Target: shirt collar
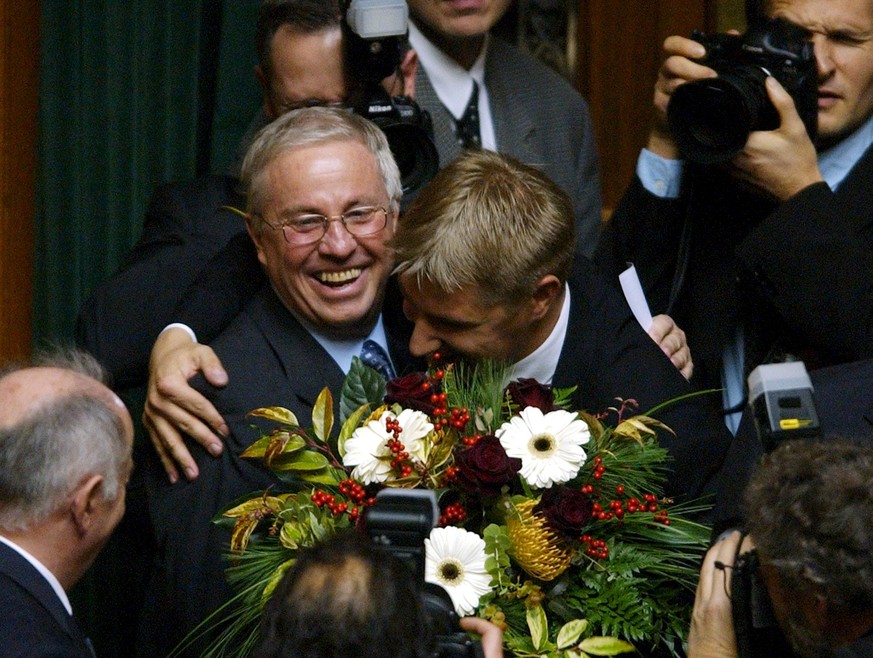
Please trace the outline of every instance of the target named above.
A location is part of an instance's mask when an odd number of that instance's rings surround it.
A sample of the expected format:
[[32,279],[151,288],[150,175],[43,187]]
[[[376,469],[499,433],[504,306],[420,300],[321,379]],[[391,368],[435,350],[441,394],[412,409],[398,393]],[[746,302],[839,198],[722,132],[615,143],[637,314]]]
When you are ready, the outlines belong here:
[[313,337],[333,359],[344,373],[348,374],[351,367],[352,358],[360,355],[365,340],[372,340],[381,346],[390,357],[382,316],[380,313],[373,328],[368,336],[350,339],[338,339],[321,334],[306,323],[302,323]]
[[836,190],[850,171],[860,159],[873,142],[873,115],[853,133],[834,146],[820,154],[818,160],[820,170],[824,179],[832,190]]
[[411,21],[409,27],[409,40],[428,76],[434,90],[442,103],[456,119],[462,116],[472,93],[474,79],[479,85],[480,89],[484,87],[485,62],[490,36],[486,34],[482,50],[469,71],[462,67],[426,38]]
[[20,546],[4,536],[0,535],[0,542],[8,546],[19,554],[31,564],[45,579],[50,585],[60,600],[69,615],[73,614],[71,605],[67,595],[63,588],[53,573],[34,556]]
[[532,378],[542,384],[551,384],[555,372],[557,368],[569,324],[570,304],[570,293],[569,286],[565,283],[565,294],[559,318],[546,340],[533,352],[516,363],[511,369],[511,379]]

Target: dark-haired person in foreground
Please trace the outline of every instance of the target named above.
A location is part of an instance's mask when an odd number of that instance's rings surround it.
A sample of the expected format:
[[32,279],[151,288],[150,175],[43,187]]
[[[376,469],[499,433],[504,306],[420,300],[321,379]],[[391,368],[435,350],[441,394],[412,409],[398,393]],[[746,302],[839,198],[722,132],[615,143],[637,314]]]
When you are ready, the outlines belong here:
[[[254,652],[254,658],[355,658],[368,655],[390,655],[395,658],[429,658],[435,655],[437,644],[422,600],[422,585],[399,558],[375,546],[362,535],[347,533],[302,551],[273,593],[263,612],[260,641]],[[482,619],[465,618],[460,621],[463,629],[482,635],[482,649],[486,658],[502,657],[502,633],[498,627]]]
[[[750,535],[740,548],[741,535],[737,531],[717,542],[708,552],[701,570],[689,637],[688,658],[737,658],[741,656],[732,615],[733,579],[737,556],[754,545],[760,563],[759,570],[781,630],[799,656],[806,658],[868,658],[873,655],[873,447],[834,438],[814,441],[789,440],[768,455],[750,480],[745,495],[745,523]],[[748,658],[776,655],[759,652]]]
[[1,654],[18,658],[57,656],[67,658],[94,658],[93,648],[74,619],[67,593],[89,568],[122,516],[125,506],[125,487],[132,467],[131,452],[133,437],[132,420],[120,399],[101,382],[105,378],[99,365],[89,355],[74,353],[47,357],[36,365],[0,371],[0,568],[0,624]]

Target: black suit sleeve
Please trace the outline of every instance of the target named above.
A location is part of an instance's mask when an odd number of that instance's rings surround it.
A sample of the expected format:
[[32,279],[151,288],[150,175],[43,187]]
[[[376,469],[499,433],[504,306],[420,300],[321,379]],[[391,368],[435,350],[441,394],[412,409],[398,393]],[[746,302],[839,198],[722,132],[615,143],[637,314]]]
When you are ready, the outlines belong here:
[[222,250],[213,256],[196,279],[183,294],[173,313],[174,321],[183,323],[194,329],[200,343],[209,343],[232,321],[268,280],[259,263],[253,242],[245,232],[233,237]]
[[872,181],[867,180],[864,194],[848,196],[833,193],[824,182],[810,186],[784,203],[756,227],[739,246],[737,254],[744,267],[753,291],[770,305],[791,329],[799,333],[832,362],[844,362],[873,357],[873,202]]
[[146,381],[149,353],[159,332],[168,324],[174,321],[173,312],[183,292],[196,278],[209,259],[228,242],[231,237],[244,231],[244,219],[223,206],[241,207],[241,199],[235,190],[236,180],[226,177],[213,176],[182,184],[173,184],[160,188],[153,198],[146,215],[142,237],[127,256],[118,272],[98,288],[81,308],[76,327],[76,343],[95,355],[110,371],[115,387],[121,389],[140,385]]

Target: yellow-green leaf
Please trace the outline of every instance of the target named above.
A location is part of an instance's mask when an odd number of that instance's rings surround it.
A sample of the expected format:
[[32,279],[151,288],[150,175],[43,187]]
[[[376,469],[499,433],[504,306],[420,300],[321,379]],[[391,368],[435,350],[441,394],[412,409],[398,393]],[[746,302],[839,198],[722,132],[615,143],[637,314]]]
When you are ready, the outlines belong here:
[[293,565],[297,558],[291,558],[277,567],[267,582],[262,593],[262,602],[266,602],[268,600],[288,569]]
[[345,457],[345,452],[344,445],[354,432],[360,425],[361,419],[365,413],[369,410],[369,404],[364,404],[350,414],[341,428],[337,443],[337,449],[340,457]]
[[300,471],[299,478],[309,483],[333,486],[337,486],[341,480],[348,476],[343,472],[341,477],[337,477],[337,469],[333,468],[324,468],[326,469],[315,471]]
[[261,520],[252,514],[238,518],[234,526],[231,539],[231,549],[235,552],[243,552],[247,547],[248,542],[252,533]]
[[305,451],[294,455],[288,459],[282,459],[277,461],[272,464],[272,469],[276,471],[315,471],[326,467],[329,463],[328,459],[322,454],[311,451]]
[[332,431],[334,419],[333,406],[333,398],[329,389],[326,386],[319,395],[313,408],[312,416],[313,428],[316,437],[326,444]]
[[294,413],[288,409],[276,406],[273,406],[256,409],[248,414],[250,416],[259,417],[299,428],[299,423]]
[[527,624],[531,634],[531,638],[535,648],[539,651],[544,650],[548,637],[548,625],[545,611],[539,603],[537,605],[528,607],[526,612]]
[[285,442],[281,452],[284,453],[290,453],[305,447],[306,444],[304,439],[298,435],[291,435],[287,430],[281,430],[257,440],[246,448],[241,455],[243,458],[263,458],[275,440],[284,437]]
[[587,638],[580,643],[579,648],[586,653],[596,656],[612,656],[636,651],[634,646],[615,637],[597,636]]
[[271,496],[258,496],[258,497],[250,499],[235,507],[224,512],[223,515],[229,517],[240,517],[260,509],[266,507],[273,511],[279,510],[283,503],[282,498]]
[[586,619],[575,619],[563,625],[558,633],[556,641],[558,650],[565,649],[576,644],[589,625]]

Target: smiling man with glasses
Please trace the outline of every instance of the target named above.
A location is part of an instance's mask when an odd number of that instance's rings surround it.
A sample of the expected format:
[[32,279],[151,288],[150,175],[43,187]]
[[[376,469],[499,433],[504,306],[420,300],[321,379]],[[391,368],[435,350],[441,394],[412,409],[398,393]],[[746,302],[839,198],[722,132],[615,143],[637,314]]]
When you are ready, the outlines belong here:
[[[381,315],[393,258],[388,242],[394,234],[401,195],[400,176],[383,133],[374,125],[346,111],[326,108],[307,108],[284,115],[257,135],[242,165],[242,181],[247,197],[247,228],[268,278],[267,284],[211,345],[229,373],[229,384],[215,389],[199,378],[192,382],[223,415],[230,429],[222,455],[216,460],[200,449],[193,451],[201,475],[190,483],[184,479],[168,486],[164,473],[151,473],[150,509],[160,538],[159,566],[152,581],[143,626],[160,630],[169,648],[229,597],[221,553],[227,541],[227,532],[209,523],[217,511],[243,494],[277,484],[273,476],[261,466],[238,457],[257,436],[247,415],[254,408],[275,404],[291,409],[303,425],[310,425],[311,408],[324,385],[338,391],[354,357],[377,352],[399,372],[411,365],[407,348],[408,330],[398,312]],[[400,309],[400,301],[384,305]]]

